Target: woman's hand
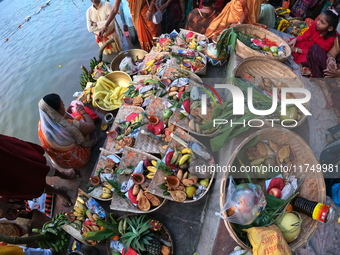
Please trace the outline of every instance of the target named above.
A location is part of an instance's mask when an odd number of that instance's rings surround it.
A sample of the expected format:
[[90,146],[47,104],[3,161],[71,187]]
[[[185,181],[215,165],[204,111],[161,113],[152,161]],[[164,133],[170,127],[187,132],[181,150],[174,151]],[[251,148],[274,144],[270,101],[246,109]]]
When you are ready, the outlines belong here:
[[146,13],[146,17],[145,15],[147,21],[150,21],[152,18],[152,12],[148,10]]
[[[296,37],[295,39],[291,40],[288,42],[287,42],[289,46],[294,47],[295,47],[295,45],[297,41]],[[288,38],[288,40],[289,40],[289,39]]]
[[333,58],[331,57],[327,59],[327,66],[326,70],[337,69],[337,67],[336,60]]
[[96,22],[92,22],[91,25],[92,26],[97,26],[97,23]]
[[76,109],[78,113],[81,113],[85,111],[85,109],[83,105],[77,104]]
[[336,68],[331,68],[333,69],[328,69],[324,70],[325,77],[328,78],[340,78],[340,70]]
[[162,11],[167,8],[168,4],[167,3],[165,3],[163,4],[159,7],[160,12],[161,11]]

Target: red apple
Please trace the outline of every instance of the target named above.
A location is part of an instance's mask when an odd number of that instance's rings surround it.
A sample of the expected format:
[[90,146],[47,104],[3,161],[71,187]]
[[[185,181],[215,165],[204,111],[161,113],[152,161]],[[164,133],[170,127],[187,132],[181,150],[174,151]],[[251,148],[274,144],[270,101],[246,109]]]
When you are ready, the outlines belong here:
[[273,188],[269,190],[268,194],[271,195],[272,195],[278,198],[281,198],[281,194],[282,194],[280,189],[276,188]]

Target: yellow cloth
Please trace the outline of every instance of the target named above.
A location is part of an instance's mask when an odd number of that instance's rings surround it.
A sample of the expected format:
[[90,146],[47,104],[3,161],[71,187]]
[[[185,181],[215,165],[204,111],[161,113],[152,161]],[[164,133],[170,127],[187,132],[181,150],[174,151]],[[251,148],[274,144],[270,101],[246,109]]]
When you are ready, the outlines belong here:
[[112,110],[117,108],[121,106],[123,98],[124,98],[124,93],[129,89],[125,87],[121,87],[110,80],[103,76],[101,76],[97,81],[94,91],[93,100],[93,106],[97,106],[97,105],[104,109]]
[[245,24],[252,24],[257,23],[261,10],[261,0],[232,0],[226,5],[222,11],[211,23],[207,29],[205,35],[210,38],[214,35],[218,35],[225,29],[230,27],[230,24],[240,22],[244,14],[244,19],[242,23]]
[[[92,6],[88,8],[87,13],[86,11],[87,27],[89,32],[94,32],[97,36],[101,30],[105,25],[107,18],[111,11],[112,7],[112,5],[108,2],[101,2],[100,7],[96,9]],[[106,39],[110,39],[114,38],[115,42],[110,44],[112,48],[108,49],[104,49],[103,53],[106,54],[112,54],[110,53],[121,51],[120,40],[115,30],[115,32],[111,34],[110,33],[115,29],[116,29],[114,23],[116,22],[111,22],[107,29],[106,33],[103,35],[108,34],[110,34]],[[98,26],[92,26],[92,22],[96,22]],[[98,44],[100,48],[101,47],[103,43],[99,42]]]
[[24,252],[22,248],[17,246],[11,245],[8,245],[4,246],[0,246],[0,255],[24,255]]

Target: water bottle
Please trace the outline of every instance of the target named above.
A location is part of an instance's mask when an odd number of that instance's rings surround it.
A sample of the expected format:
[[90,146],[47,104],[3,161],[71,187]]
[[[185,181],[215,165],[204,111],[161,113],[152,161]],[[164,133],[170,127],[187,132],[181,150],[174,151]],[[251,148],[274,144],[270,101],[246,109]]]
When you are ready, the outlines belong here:
[[340,224],[340,219],[338,211],[337,213],[337,208],[317,202],[311,201],[301,197],[295,197],[292,202],[293,210],[304,214],[310,217],[323,223],[327,223],[331,222],[336,221]]

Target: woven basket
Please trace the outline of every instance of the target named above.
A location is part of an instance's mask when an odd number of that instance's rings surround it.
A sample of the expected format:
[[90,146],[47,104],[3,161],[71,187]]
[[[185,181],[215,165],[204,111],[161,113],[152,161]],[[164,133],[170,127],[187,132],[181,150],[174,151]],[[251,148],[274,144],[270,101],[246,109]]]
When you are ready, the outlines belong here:
[[[194,73],[198,75],[205,75],[207,71],[207,59],[205,55],[202,52],[198,51],[197,51],[200,57],[202,57],[202,62],[204,63],[204,67],[199,70],[195,72]],[[176,46],[172,46],[171,48],[173,53],[179,53],[177,52],[181,50],[185,51],[189,49],[187,49],[181,48]],[[177,63],[177,59],[173,57],[171,61],[173,66],[180,66]],[[184,59],[185,57],[183,56],[182,58]]]
[[[325,184],[322,172],[306,171],[306,166],[303,164],[308,164],[310,166],[319,164],[308,144],[299,136],[293,132],[283,128],[268,128],[257,131],[245,139],[235,150],[227,163],[227,166],[232,166],[240,150],[250,141],[259,135],[262,140],[272,140],[280,145],[285,144],[289,144],[291,148],[296,154],[296,167],[301,165],[303,169],[295,172],[297,173],[292,173],[298,179],[302,174],[306,174],[306,177],[299,190],[299,196],[303,197],[309,200],[316,201],[323,203],[326,201],[326,193]],[[289,244],[292,251],[297,249],[309,240],[319,225],[318,221],[312,219],[305,215],[301,214],[303,221],[301,227],[301,232],[296,240]],[[228,171],[226,171],[221,182],[220,197],[220,207],[222,209],[226,201],[227,181],[229,175]],[[233,239],[244,249],[250,249],[237,235],[229,222],[225,220],[224,222],[227,229]],[[254,183],[261,185],[264,191],[264,180]],[[224,212],[222,216],[227,217],[226,212]],[[299,166],[295,169],[300,169]]]
[[285,56],[283,57],[277,57],[266,55],[263,54],[255,50],[254,50],[247,46],[239,40],[237,40],[236,49],[236,54],[245,59],[251,57],[255,56],[264,57],[267,59],[271,59],[276,60],[283,62],[284,62],[289,58],[291,54],[291,50],[287,43],[281,38],[273,33],[261,27],[248,24],[239,24],[241,25],[237,25],[234,29],[238,31],[243,31],[247,34],[252,35],[258,37],[262,39],[267,38],[277,43],[277,45],[283,44],[285,48]]
[[[100,148],[101,152],[99,156],[97,161],[96,166],[94,169],[92,176],[98,176],[97,173],[101,170],[99,169],[103,169],[105,166],[106,157],[110,155],[115,155],[120,161],[121,159],[121,158],[113,153],[102,148]],[[109,201],[113,198],[102,198],[99,196],[103,193],[102,190],[103,185],[97,185],[92,191],[88,193],[90,196],[98,200],[105,201]]]
[[138,59],[143,59],[143,57],[149,53],[141,49],[129,49],[131,50],[124,51],[118,54],[112,61],[110,65],[111,70],[114,71],[120,71],[119,66],[122,60],[126,57],[131,56],[135,61]]
[[[151,160],[159,160],[159,158],[147,153],[139,151],[129,147],[125,147],[124,150],[119,168],[125,169],[131,165],[135,167],[140,161],[148,159]],[[137,213],[149,213],[155,211],[165,204],[166,200],[164,199],[158,207],[155,207],[150,210],[146,212],[141,210],[133,205],[128,198],[123,198],[115,194],[113,194],[110,207],[111,210],[123,211]],[[130,176],[122,175],[118,175],[117,180],[120,184],[125,181],[128,181]]]
[[[193,33],[197,36],[201,36],[200,37],[204,38],[204,40],[206,43],[207,46],[209,44],[209,40],[205,35],[192,31],[184,29],[181,28],[179,33],[177,37],[181,38],[181,40],[183,35],[185,36],[188,32],[192,32]],[[202,49],[203,52],[206,47],[203,47],[203,51]]]
[[[142,132],[139,132],[135,142],[134,148],[143,151],[147,153],[153,153],[158,154],[163,153],[166,151],[165,150],[161,148],[168,143],[165,143],[165,142],[141,133]],[[166,108],[165,105],[165,99],[154,96],[151,96],[148,104],[144,112],[148,115],[156,115],[160,120],[164,122],[163,112],[164,112]],[[147,127],[142,125],[141,130],[147,131]]]
[[[156,233],[160,238],[164,239],[164,237],[166,237],[165,240],[171,243],[170,252],[169,254],[172,255],[174,254],[174,243],[171,234],[162,222],[162,228],[158,231]],[[108,240],[107,238],[106,244],[107,254],[112,254],[113,252],[113,251],[110,246],[111,241],[110,237]],[[128,214],[119,218],[117,221],[118,222],[123,219],[128,218],[126,217],[137,215],[135,214]],[[158,219],[157,219],[152,216],[148,215],[147,218],[151,220],[155,220],[158,221]],[[143,255],[142,253],[141,255]]]
[[[269,78],[275,81],[284,82],[288,87],[297,88],[306,88],[302,81],[289,67],[282,63],[275,60],[264,58],[266,57],[252,57],[243,60],[237,65],[233,71],[232,76],[242,78],[244,78],[246,74],[250,74],[257,78]],[[303,115],[302,119],[296,123],[299,127],[307,118],[307,116]],[[294,93],[295,97],[298,98],[305,97],[300,93]],[[307,109],[309,109],[309,102],[304,104]],[[274,126],[279,126],[279,125],[274,123]]]
[[[160,170],[158,170],[155,175],[148,189],[150,193],[151,193],[169,200],[174,201],[174,200],[170,195],[168,196],[163,195],[164,190],[157,186],[163,183],[164,183],[164,172]],[[176,135],[186,142],[195,142],[203,146],[200,142],[181,129],[176,129],[175,133],[174,134]],[[198,199],[194,200],[186,200],[182,203],[192,203],[197,201],[201,199],[206,195],[210,188],[212,184],[215,174],[215,172],[213,172],[208,186],[206,190],[203,195],[201,195]],[[176,147],[177,148],[181,150],[185,147],[179,143],[174,139],[172,137],[167,147],[172,149]],[[211,165],[215,163],[213,162],[212,161]]]
[[[114,122],[109,131],[114,131],[117,126],[121,126],[119,124],[120,121],[124,121],[129,114],[134,113],[140,113],[144,112],[144,109],[140,107],[127,105],[124,105],[120,107]],[[108,151],[110,151],[114,153],[122,153],[115,149],[115,144],[118,142],[114,139],[113,139],[108,135],[104,144],[104,149]]]

